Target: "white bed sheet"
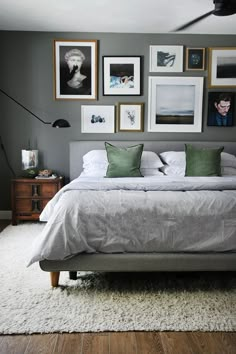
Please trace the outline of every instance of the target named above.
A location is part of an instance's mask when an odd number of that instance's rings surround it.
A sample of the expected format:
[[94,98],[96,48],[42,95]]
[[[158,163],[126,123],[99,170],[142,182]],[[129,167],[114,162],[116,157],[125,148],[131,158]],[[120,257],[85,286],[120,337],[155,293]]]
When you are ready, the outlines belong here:
[[160,176],[148,178],[84,178],[80,177],[64,187],[57,194],[47,205],[42,214],[40,219],[47,222],[44,229],[35,241],[29,264],[45,259],[54,260],[61,260],[82,252],[92,253],[97,252],[109,253],[120,252],[215,252],[236,251],[236,176],[230,177],[174,177]]

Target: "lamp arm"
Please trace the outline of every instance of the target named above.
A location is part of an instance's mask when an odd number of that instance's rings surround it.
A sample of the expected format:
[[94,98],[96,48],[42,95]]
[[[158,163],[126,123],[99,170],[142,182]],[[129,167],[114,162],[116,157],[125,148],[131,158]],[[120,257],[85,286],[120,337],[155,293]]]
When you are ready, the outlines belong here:
[[17,104],[20,106],[32,115],[43,123],[46,124],[53,124],[50,122],[46,122],[36,115],[31,111],[23,105],[13,98],[0,88],[0,92],[1,92],[16,103]]

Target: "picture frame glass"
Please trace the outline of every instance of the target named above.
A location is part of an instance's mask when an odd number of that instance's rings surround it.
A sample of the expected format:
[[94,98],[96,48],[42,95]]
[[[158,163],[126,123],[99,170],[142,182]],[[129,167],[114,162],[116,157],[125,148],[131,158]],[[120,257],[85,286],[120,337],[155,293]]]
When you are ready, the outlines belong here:
[[148,119],[148,131],[153,132],[201,132],[202,126],[202,108],[203,86],[203,77],[149,77],[149,96]]
[[114,106],[96,105],[84,105],[82,106],[81,107],[81,132],[84,133],[114,133],[115,129],[115,110]]
[[73,40],[74,41],[66,40],[64,41],[54,40],[54,83],[55,99],[96,99],[97,95],[97,40],[79,40],[81,41]]
[[118,57],[120,56],[109,57],[103,56],[103,95],[140,95],[141,93],[140,73],[141,67],[140,69],[141,58],[140,56],[130,57],[132,56]]
[[152,45],[151,47],[150,45],[149,62],[149,71],[152,72],[182,72],[183,70],[183,46],[162,46]]
[[120,103],[118,106],[118,110],[119,114],[118,121],[119,122],[118,126],[118,130],[121,131],[139,132],[143,131],[143,103]]
[[186,70],[204,70],[205,64],[205,48],[186,48]]
[[231,47],[229,48],[209,48],[209,88],[220,87],[236,87],[236,47]]

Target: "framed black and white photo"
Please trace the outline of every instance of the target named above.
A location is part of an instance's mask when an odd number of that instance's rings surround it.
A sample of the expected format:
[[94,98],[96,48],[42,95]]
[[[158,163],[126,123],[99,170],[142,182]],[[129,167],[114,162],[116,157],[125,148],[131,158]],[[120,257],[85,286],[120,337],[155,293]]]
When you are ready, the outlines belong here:
[[114,133],[115,131],[115,108],[114,106],[106,105],[82,105],[81,108],[81,132],[84,133]]
[[201,71],[205,69],[205,48],[186,48],[186,70],[189,71]]
[[149,71],[152,72],[182,72],[183,70],[183,46],[162,46],[152,45],[151,47],[150,45],[149,64]]
[[144,130],[144,103],[130,103],[124,102],[126,103],[118,103],[117,106],[117,130],[121,132],[143,132]]
[[97,96],[97,40],[54,40],[54,85],[55,99],[87,99],[94,100]]
[[219,87],[220,88],[229,88],[236,87],[236,47],[225,47],[221,48],[209,48],[209,79],[208,86],[211,88]]
[[149,77],[149,96],[148,119],[148,132],[201,132],[202,126],[202,108],[203,86],[203,77]]
[[208,112],[207,125],[209,126],[213,126],[224,127],[233,126],[234,106],[234,100],[235,94],[232,92],[226,92],[219,91],[217,92],[209,92],[208,95]]
[[140,81],[141,71],[141,56],[103,56],[103,95],[141,95],[141,85]]

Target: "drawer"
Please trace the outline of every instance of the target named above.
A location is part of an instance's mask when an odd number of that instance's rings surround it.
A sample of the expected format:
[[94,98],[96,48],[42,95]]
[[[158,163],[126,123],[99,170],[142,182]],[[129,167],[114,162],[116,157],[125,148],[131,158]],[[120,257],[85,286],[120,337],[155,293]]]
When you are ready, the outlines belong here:
[[45,197],[51,198],[55,195],[58,190],[58,185],[55,183],[45,183],[40,185],[39,194],[40,196]]
[[31,197],[33,192],[33,189],[31,184],[29,183],[15,183],[14,189],[15,193],[15,197]]
[[15,209],[16,213],[24,213],[29,212],[27,213],[35,212],[40,213],[42,209],[42,201],[37,199],[16,199],[15,204]]

